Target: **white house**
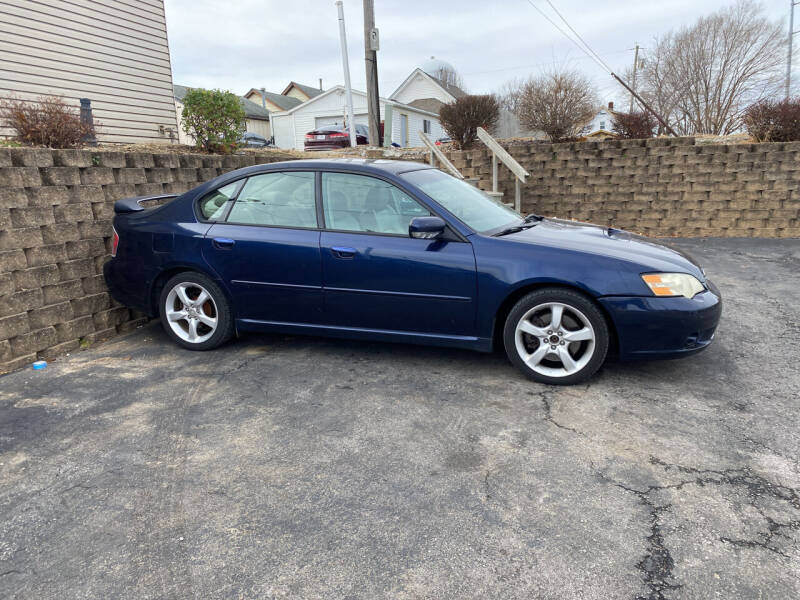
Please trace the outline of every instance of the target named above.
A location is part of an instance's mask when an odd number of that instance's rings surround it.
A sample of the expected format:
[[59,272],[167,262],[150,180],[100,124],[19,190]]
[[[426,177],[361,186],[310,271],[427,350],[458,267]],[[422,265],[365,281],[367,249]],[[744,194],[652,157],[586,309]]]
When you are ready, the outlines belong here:
[[[337,85],[287,111],[271,113],[272,125],[272,133],[277,147],[302,150],[304,146],[305,134],[325,125],[343,125],[345,120],[345,87]],[[444,136],[438,117],[438,113],[391,99],[380,98],[380,115],[385,117],[387,105],[392,105],[391,140],[402,147],[423,145],[417,132],[424,131],[433,139]],[[365,92],[352,90],[355,123],[368,125],[367,97]],[[389,132],[385,131],[383,135],[387,136]]]
[[612,131],[613,127],[613,121],[618,112],[614,110],[614,102],[608,102],[607,108],[601,109],[583,129],[583,136],[587,138],[596,139],[601,139],[615,137],[617,134]]
[[467,94],[457,86],[443,82],[421,68],[416,68],[391,95],[391,99],[402,103],[411,104],[416,101],[425,100],[435,100],[442,104],[451,102]]

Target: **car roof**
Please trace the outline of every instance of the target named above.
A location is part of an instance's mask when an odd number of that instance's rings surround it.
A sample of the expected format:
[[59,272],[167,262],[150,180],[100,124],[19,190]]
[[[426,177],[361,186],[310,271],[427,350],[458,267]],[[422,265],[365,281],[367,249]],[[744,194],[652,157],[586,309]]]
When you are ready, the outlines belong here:
[[289,166],[294,169],[310,168],[318,170],[323,170],[327,169],[338,170],[345,168],[349,170],[377,173],[388,173],[397,175],[406,172],[424,169],[434,169],[435,167],[425,163],[398,160],[351,158],[340,158],[338,159],[305,159],[279,162],[260,165],[264,171],[281,169]]

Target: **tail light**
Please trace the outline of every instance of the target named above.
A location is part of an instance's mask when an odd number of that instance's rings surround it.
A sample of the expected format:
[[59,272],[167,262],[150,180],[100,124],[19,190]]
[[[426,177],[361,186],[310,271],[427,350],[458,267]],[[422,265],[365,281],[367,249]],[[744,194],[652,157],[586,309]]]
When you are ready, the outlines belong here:
[[336,138],[338,138],[349,137],[349,133],[341,132],[330,133],[329,137]]
[[112,227],[113,234],[112,241],[112,245],[111,256],[115,258],[119,243],[119,235],[115,228]]
[[315,139],[315,135],[311,134],[305,134],[305,139],[307,140],[311,140]]

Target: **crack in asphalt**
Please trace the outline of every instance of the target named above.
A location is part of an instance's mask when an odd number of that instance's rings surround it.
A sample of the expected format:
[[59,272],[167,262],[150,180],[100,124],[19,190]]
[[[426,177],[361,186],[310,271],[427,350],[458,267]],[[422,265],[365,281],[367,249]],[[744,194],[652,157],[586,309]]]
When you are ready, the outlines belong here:
[[551,398],[554,393],[551,389],[538,392],[529,392],[530,395],[538,395],[543,407],[545,415],[544,420],[549,422],[558,428],[572,432],[578,435],[584,435],[583,433],[576,429],[560,423],[554,419],[552,415]]
[[671,504],[657,505],[648,495],[658,487],[652,486],[646,491],[637,490],[615,482],[616,486],[628,492],[636,495],[641,503],[649,509],[650,534],[647,538],[647,552],[635,566],[643,573],[643,579],[650,592],[647,596],[638,596],[636,600],[667,600],[666,591],[681,589],[682,585],[676,582],[672,572],[675,564],[670,552],[666,546],[665,541],[661,528],[661,515],[672,508]]
[[666,462],[652,455],[648,461],[653,465],[662,467],[666,471],[674,470],[695,477],[664,485],[651,485],[644,489],[636,489],[614,480],[599,472],[600,476],[626,492],[634,494],[649,511],[650,534],[647,538],[647,552],[635,566],[643,573],[643,579],[650,591],[647,596],[639,596],[636,600],[669,600],[665,593],[683,587],[673,577],[674,561],[666,544],[661,528],[661,516],[672,509],[672,504],[658,504],[649,496],[653,492],[672,489],[679,490],[688,485],[697,485],[701,487],[727,485],[745,489],[750,499],[749,505],[753,507],[766,522],[766,531],[758,533],[758,539],[736,539],[725,536],[717,538],[722,542],[741,548],[762,549],[789,560],[790,556],[772,543],[776,538],[793,539],[785,531],[800,530],[800,519],[793,519],[786,522],[780,522],[766,514],[756,503],[758,497],[769,497],[786,503],[795,510],[800,510],[800,496],[796,489],[769,481],[745,468],[717,470],[713,469],[699,469]]

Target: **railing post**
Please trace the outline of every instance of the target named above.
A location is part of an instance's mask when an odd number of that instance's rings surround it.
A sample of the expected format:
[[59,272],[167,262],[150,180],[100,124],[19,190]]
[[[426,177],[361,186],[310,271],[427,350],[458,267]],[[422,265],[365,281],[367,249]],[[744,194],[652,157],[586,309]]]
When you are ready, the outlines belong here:
[[431,149],[429,152],[429,163],[431,166],[435,166],[435,156],[433,151]]
[[497,193],[498,189],[498,162],[496,154],[492,151],[492,191]]
[[521,192],[520,179],[515,176],[515,210],[519,213],[521,210]]

